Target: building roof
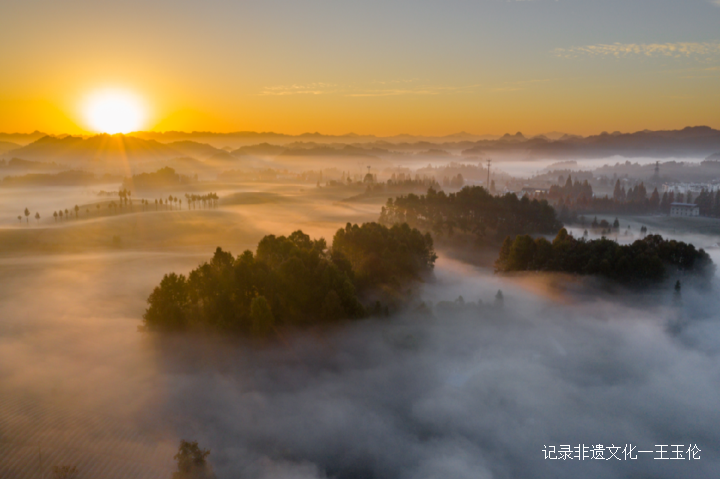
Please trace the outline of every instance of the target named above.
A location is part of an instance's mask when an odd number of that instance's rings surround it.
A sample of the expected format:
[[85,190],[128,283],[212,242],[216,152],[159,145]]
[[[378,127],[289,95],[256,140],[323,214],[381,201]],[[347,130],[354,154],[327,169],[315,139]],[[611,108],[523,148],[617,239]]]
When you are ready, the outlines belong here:
[[671,206],[688,207],[696,207],[699,205],[687,203],[672,202],[674,203],[671,203]]

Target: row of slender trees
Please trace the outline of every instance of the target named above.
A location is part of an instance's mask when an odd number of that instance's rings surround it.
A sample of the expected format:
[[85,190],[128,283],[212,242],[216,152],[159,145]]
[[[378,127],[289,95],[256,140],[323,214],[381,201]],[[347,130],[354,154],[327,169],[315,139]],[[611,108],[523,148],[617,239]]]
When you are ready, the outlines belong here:
[[[185,194],[186,202],[188,209],[196,209],[199,204],[203,208],[218,207],[219,196],[214,192],[202,195],[192,194]],[[118,193],[118,200],[112,200],[107,205],[109,211],[117,213],[118,209],[129,208],[132,210],[133,205],[131,191],[122,188]],[[183,199],[170,195],[166,198],[160,198],[154,199],[155,211],[161,207],[171,209],[174,207],[181,209],[183,204]],[[70,209],[62,209],[54,211],[52,215],[55,222],[67,220],[74,214],[76,219],[79,218],[81,207],[77,205]],[[31,213],[29,209],[25,208],[22,214],[16,217],[21,224],[24,215],[27,224]],[[139,200],[143,211],[150,209],[152,200],[144,199]],[[36,212],[34,217],[38,223],[41,218],[40,212]],[[86,215],[90,215],[91,210],[89,206],[85,209]],[[100,212],[101,206],[99,203],[95,205],[97,211]]]
[[[26,223],[29,223],[29,217],[31,214],[30,210],[27,208],[25,208],[23,213],[26,219]],[[36,212],[34,217],[39,223],[40,216],[39,212]],[[18,221],[21,223],[23,215],[22,214],[17,216]]]

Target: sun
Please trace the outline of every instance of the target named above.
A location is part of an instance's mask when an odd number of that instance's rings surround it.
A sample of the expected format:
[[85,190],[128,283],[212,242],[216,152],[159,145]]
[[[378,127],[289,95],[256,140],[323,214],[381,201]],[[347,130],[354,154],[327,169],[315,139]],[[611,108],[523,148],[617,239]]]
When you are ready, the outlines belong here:
[[96,92],[89,96],[86,105],[86,119],[92,129],[96,131],[110,134],[127,133],[140,130],[144,122],[145,110],[139,97],[127,91],[113,90],[104,90]]

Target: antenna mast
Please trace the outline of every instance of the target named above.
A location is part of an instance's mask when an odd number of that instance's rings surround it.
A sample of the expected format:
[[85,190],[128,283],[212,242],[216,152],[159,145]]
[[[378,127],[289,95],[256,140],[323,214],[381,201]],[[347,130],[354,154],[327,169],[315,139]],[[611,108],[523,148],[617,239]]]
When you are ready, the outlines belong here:
[[492,161],[491,159],[487,159],[487,182],[486,187],[487,185],[487,191],[490,192],[490,166]]

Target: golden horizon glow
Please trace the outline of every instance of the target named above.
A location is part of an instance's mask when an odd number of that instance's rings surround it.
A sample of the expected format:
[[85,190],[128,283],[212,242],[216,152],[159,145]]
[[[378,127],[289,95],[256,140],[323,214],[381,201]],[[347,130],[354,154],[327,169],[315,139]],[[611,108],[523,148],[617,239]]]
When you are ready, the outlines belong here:
[[140,130],[144,125],[146,114],[144,105],[138,96],[128,91],[116,90],[101,90],[93,93],[86,99],[85,118],[90,128],[95,132],[113,134],[120,133],[124,134]]
[[[55,2],[13,2],[6,16],[15,19],[0,30],[0,39],[7,47],[0,79],[0,133],[40,131],[51,134],[86,134],[101,131],[270,131],[288,134],[315,132],[336,135],[351,133],[385,136],[404,134],[439,136],[465,131],[477,134],[523,133],[527,135],[558,132],[585,135],[609,131],[673,130],[700,124],[720,129],[720,40],[716,32],[720,19],[720,4],[708,0],[665,2],[660,10],[656,0],[633,0],[633,9],[625,8],[625,2],[495,1],[460,2],[449,9],[446,2],[423,1],[417,9],[401,2],[311,2],[210,2],[175,2],[172,22],[168,22],[168,5],[149,1],[141,14],[119,2]],[[101,87],[136,93],[142,118],[130,111],[131,121],[120,120],[104,106],[92,121],[84,99]],[[378,27],[368,36],[367,24]]]

